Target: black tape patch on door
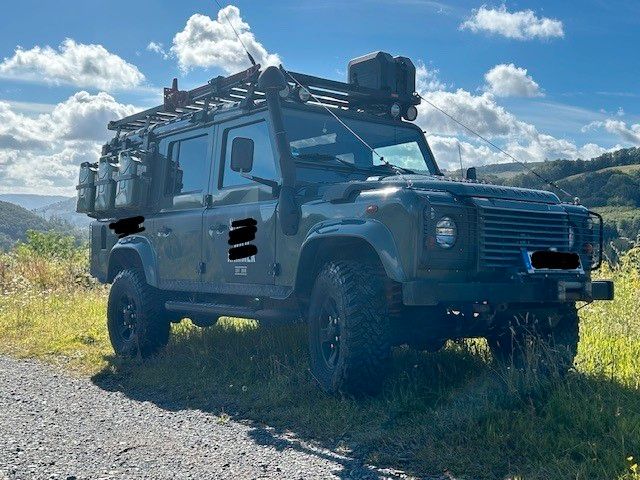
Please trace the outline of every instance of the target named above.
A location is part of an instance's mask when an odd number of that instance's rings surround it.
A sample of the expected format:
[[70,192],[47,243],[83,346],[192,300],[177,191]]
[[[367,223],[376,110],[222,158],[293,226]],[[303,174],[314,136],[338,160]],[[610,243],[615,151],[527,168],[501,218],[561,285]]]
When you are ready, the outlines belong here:
[[114,231],[114,232],[119,238],[123,238],[129,235],[142,232],[145,230],[143,223],[145,219],[143,216],[134,216],[136,217],[125,218],[109,224],[109,228]]
[[257,221],[252,218],[231,221],[231,228],[229,231],[229,237],[228,244],[232,246],[228,252],[228,256],[229,260],[237,260],[254,256],[258,251],[257,247],[249,242],[255,240],[257,231]]

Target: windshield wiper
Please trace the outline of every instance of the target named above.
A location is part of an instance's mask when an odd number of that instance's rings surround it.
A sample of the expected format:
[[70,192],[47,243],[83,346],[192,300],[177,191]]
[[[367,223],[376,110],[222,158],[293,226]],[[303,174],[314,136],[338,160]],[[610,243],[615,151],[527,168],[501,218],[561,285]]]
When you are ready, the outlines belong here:
[[352,170],[359,168],[352,163],[340,158],[337,156],[329,154],[317,153],[306,153],[304,154],[293,155],[294,160],[307,160],[330,161],[336,161],[348,167]]
[[378,168],[382,167],[393,171],[394,173],[399,174],[413,174],[417,173],[410,169],[396,165],[386,161],[385,160],[383,164],[373,166],[373,168]]

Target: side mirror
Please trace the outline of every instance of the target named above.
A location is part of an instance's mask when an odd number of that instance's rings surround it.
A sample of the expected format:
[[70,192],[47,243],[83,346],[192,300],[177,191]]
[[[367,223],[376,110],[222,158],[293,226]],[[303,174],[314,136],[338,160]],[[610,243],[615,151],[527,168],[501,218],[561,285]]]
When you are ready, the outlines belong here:
[[238,172],[248,172],[252,171],[254,151],[254,142],[252,139],[240,137],[233,138],[231,153],[231,170]]
[[477,179],[477,172],[476,167],[471,167],[466,170],[466,179],[469,180],[476,181]]

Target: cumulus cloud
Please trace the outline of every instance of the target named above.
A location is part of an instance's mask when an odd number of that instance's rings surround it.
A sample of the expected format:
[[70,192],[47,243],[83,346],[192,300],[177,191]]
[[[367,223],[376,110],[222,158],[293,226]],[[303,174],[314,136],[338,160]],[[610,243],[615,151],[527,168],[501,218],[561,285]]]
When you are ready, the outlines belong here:
[[[451,115],[479,134],[491,140],[520,161],[529,162],[559,159],[589,159],[608,151],[619,149],[620,145],[608,149],[592,143],[581,146],[570,140],[557,138],[539,131],[534,125],[524,122],[497,103],[497,97],[491,93],[473,94],[463,89],[454,91],[440,90],[421,92],[424,98]],[[427,133],[427,138],[438,162],[442,168],[450,170],[459,168],[458,144],[461,148],[465,166],[512,162],[509,158],[484,142],[428,104],[424,101],[419,107],[418,123]]]
[[52,112],[32,117],[17,113],[6,103],[0,102],[0,190],[25,191],[34,191],[59,194],[73,194],[79,164],[84,161],[94,161],[98,158],[101,144],[109,138],[110,134],[106,128],[108,121],[133,113],[136,109],[131,105],[120,104],[109,94],[102,92],[94,95],[81,91],[55,106]]
[[584,132],[594,129],[603,129],[608,132],[619,136],[623,140],[636,145],[640,145],[640,124],[634,124],[628,125],[625,121],[608,118],[604,121],[598,121],[592,122],[581,129]]
[[[243,43],[255,60],[262,65],[274,65],[282,63],[278,55],[269,53],[261,43],[257,41],[248,24],[241,18],[239,9],[232,4],[219,11],[215,20],[205,15],[195,14],[189,18],[183,30],[175,34],[171,51],[178,59],[180,68],[186,71],[193,67],[218,67],[231,74],[248,67],[249,61],[243,47]],[[242,42],[238,41],[233,29],[238,33]]]
[[544,39],[564,37],[564,29],[563,24],[560,20],[544,17],[539,17],[531,10],[527,10],[511,12],[507,11],[506,6],[502,6],[496,9],[483,6],[473,12],[472,16],[460,25],[460,30],[469,30],[475,33],[482,32],[503,36],[507,38],[521,40]]
[[439,69],[429,68],[422,61],[418,61],[416,68],[416,87],[417,91],[422,92],[441,90],[445,89],[446,85],[439,80]]
[[136,87],[142,84],[145,78],[138,68],[106,50],[102,45],[88,44],[80,44],[71,39],[66,39],[56,50],[48,46],[43,47],[37,46],[27,50],[18,47],[12,57],[6,58],[0,65],[0,77],[11,78],[55,84],[67,84],[82,87],[92,87],[104,90],[128,89]]
[[127,116],[134,113],[137,109],[131,105],[124,105],[119,103],[110,95],[104,92],[93,95],[82,91],[75,94],[65,101],[57,105],[49,116],[51,120],[56,136],[65,140],[81,140],[104,141],[107,135],[106,127],[109,121]]
[[527,69],[518,67],[512,64],[501,64],[494,67],[485,74],[486,90],[500,97],[535,97],[544,96],[537,82],[535,82],[531,76],[527,74]]
[[[459,89],[453,92],[441,90],[423,93],[424,98],[445,111],[455,118],[461,120],[466,125],[480,134],[489,138],[529,135],[535,134],[535,127],[518,120],[515,116],[496,103],[495,97],[490,93],[486,92],[480,95],[475,95],[463,89]],[[465,130],[457,124],[426,103],[422,103],[419,107],[419,121],[422,127],[430,133],[444,135],[466,134]]]

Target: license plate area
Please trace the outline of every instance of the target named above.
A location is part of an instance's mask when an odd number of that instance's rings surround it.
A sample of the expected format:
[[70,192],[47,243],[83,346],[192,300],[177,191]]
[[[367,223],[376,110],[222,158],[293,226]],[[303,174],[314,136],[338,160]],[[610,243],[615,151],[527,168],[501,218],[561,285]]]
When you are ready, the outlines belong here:
[[543,250],[539,251],[532,251],[523,252],[526,266],[529,272],[548,271],[582,271],[581,259],[577,253],[567,252],[560,252],[549,250]]

